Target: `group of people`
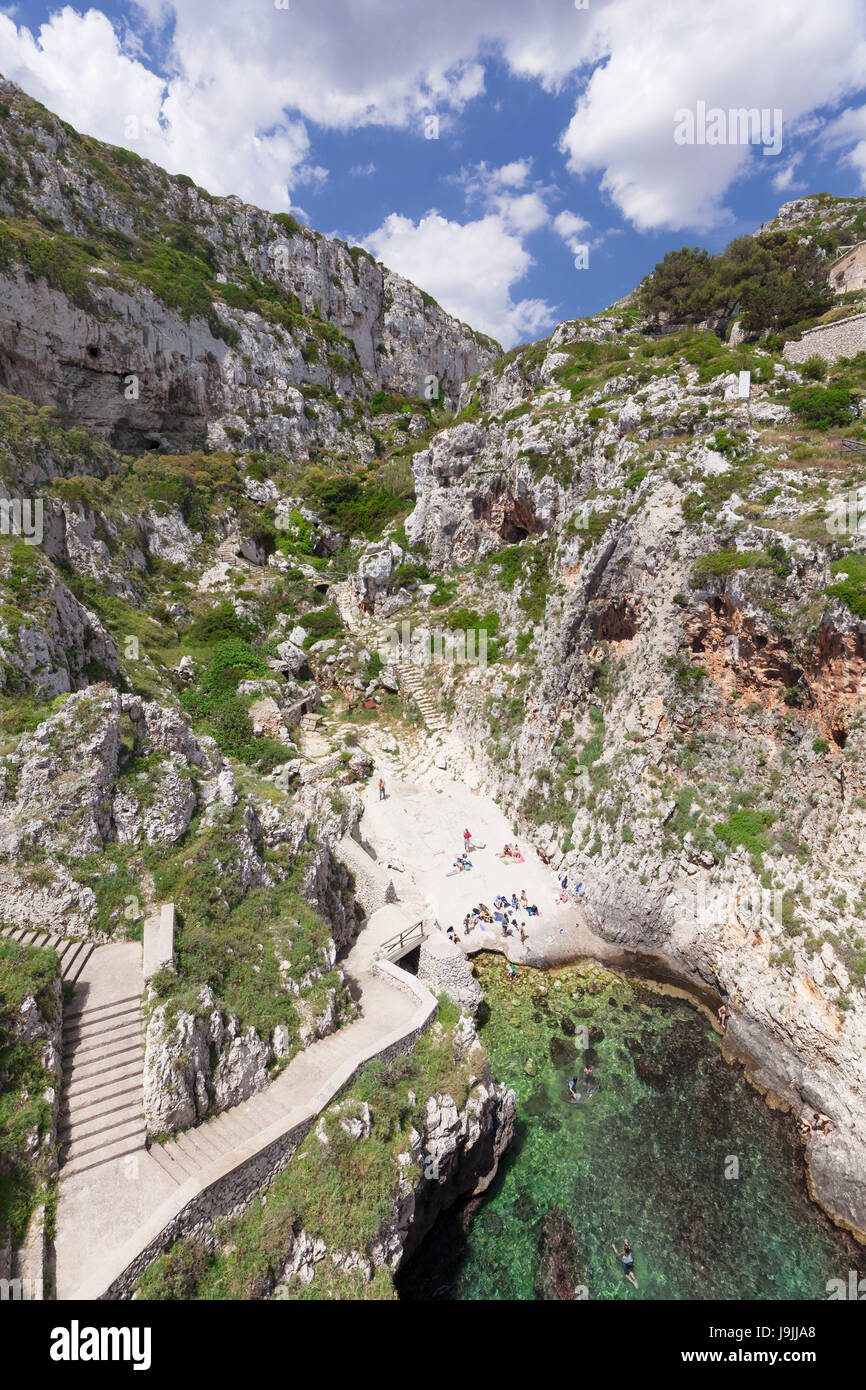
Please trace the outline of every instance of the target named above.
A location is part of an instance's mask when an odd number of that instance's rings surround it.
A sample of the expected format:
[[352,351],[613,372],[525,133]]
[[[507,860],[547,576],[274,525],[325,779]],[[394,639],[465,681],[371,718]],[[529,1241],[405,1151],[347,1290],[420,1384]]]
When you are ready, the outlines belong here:
[[492,912],[485,902],[479,903],[466,914],[463,921],[464,935],[469,935],[477,926],[484,930],[487,925],[493,925],[498,923],[505,937],[519,935],[522,945],[527,940],[525,925],[517,919],[516,913],[523,912],[528,917],[540,916],[540,912],[536,904],[530,903],[525,890],[521,890],[520,896],[515,892],[509,896],[501,893],[495,898]]
[[524,857],[517,844],[505,844],[500,857],[504,859],[513,859],[523,863]]
[[463,872],[472,868],[472,863],[465,852],[455,859],[452,868],[458,872]]
[[829,1135],[833,1122],[829,1117],[819,1112],[813,1112],[813,1118],[811,1123],[803,1116],[797,1120],[797,1131],[804,1138],[813,1133],[820,1133],[825,1137]]
[[[588,1065],[584,1065],[582,1076],[583,1082],[586,1087],[594,1086],[596,1082],[592,1067]],[[568,1084],[568,1089],[571,1099],[576,1101],[580,1099],[580,1093],[577,1089],[578,1083],[578,1078],[576,1076],[571,1078]]]

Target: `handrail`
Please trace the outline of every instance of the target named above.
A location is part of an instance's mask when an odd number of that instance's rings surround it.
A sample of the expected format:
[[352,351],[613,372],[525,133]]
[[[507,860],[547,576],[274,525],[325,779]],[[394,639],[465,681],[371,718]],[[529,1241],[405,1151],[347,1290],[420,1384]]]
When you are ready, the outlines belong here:
[[[425,939],[424,923],[422,919],[411,926],[402,930],[381,944],[375,953],[377,957],[389,957],[396,950],[401,955]],[[417,939],[413,939],[417,932]]]

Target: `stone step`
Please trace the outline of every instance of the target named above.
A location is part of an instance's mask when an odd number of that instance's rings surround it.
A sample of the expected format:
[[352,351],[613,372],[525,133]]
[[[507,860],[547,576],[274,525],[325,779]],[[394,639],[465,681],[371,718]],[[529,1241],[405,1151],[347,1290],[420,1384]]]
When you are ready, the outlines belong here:
[[86,1020],[94,1022],[109,1018],[113,1014],[123,1012],[134,1007],[140,1009],[140,996],[136,995],[100,1005],[88,1005],[84,1003],[75,1007],[76,1001],[66,1010],[64,1018],[64,1028],[74,1026],[76,1020]]
[[138,1139],[138,1145],[143,1147],[145,1139],[145,1127],[143,1119],[139,1114],[119,1123],[112,1132],[103,1131],[95,1134],[81,1135],[63,1142],[64,1156],[64,1168],[77,1159],[96,1156],[134,1139]]
[[242,1143],[258,1132],[259,1125],[247,1116],[238,1116],[236,1107],[221,1113],[218,1121],[220,1125],[234,1142]]
[[138,1128],[120,1136],[113,1141],[105,1144],[91,1152],[79,1152],[73,1156],[69,1154],[61,1159],[61,1173],[64,1178],[93,1169],[118,1158],[144,1151],[146,1133],[142,1123]]
[[157,1143],[151,1145],[149,1152],[151,1156],[161,1169],[178,1185],[182,1185],[189,1176],[185,1170],[166,1153],[165,1146]]
[[100,1115],[85,1117],[76,1115],[61,1123],[59,1137],[62,1144],[92,1139],[102,1136],[113,1137],[112,1132],[133,1122],[143,1126],[142,1099],[140,1095],[122,1104],[115,1104],[113,1109]]
[[64,1055],[69,1054],[77,1058],[96,1049],[109,1052],[123,1047],[132,1041],[143,1042],[144,1034],[140,1015],[136,1013],[102,1026],[84,1027],[64,1033],[63,1040]]
[[142,1072],[142,1063],[143,1055],[141,1042],[133,1042],[129,1047],[118,1048],[116,1052],[98,1052],[80,1062],[76,1059],[69,1065],[64,1061],[64,1070],[68,1090],[75,1088],[81,1094],[82,1084],[86,1081],[110,1080],[123,1074],[132,1068],[138,1068],[138,1073]]
[[153,1145],[151,1150],[152,1154],[157,1147],[161,1147],[165,1155],[169,1160],[184,1175],[182,1181],[191,1176],[196,1175],[199,1166],[197,1162],[181,1149],[174,1140],[166,1140],[162,1146]]
[[142,1082],[142,1058],[138,1056],[121,1068],[106,1069],[83,1076],[72,1077],[65,1082],[66,1095],[69,1102],[76,1101],[83,1095],[88,1095],[95,1099],[97,1094],[105,1095],[119,1092],[133,1081]]
[[191,1161],[195,1170],[205,1165],[209,1165],[220,1158],[223,1151],[211,1141],[203,1140],[199,1135],[199,1129],[195,1128],[178,1134],[175,1141],[178,1147]]
[[142,1086],[140,1077],[135,1077],[121,1089],[108,1091],[104,1093],[94,1092],[91,1100],[85,1094],[77,1099],[75,1106],[71,1108],[64,1092],[61,1098],[59,1117],[61,1124],[74,1120],[83,1123],[90,1123],[102,1117],[111,1115],[120,1106],[125,1106],[133,1103],[141,1107]]

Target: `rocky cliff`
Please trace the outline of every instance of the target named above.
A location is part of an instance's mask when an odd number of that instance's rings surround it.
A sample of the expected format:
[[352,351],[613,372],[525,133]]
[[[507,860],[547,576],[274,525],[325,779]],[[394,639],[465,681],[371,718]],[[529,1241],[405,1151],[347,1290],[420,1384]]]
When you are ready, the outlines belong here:
[[[485,669],[441,665],[434,677],[488,783],[551,862],[582,886],[584,917],[596,933],[634,950],[659,952],[686,979],[717,992],[734,1010],[728,1046],[755,1059],[755,1077],[797,1110],[822,1110],[835,1120],[835,1136],[812,1144],[813,1191],[843,1223],[866,1230],[864,1097],[866,1022],[863,879],[866,866],[863,705],[866,689],[866,573],[858,486],[866,444],[859,401],[866,374],[859,358],[804,378],[778,358],[779,345],[730,347],[699,329],[649,339],[634,309],[560,327],[548,342],[510,355],[465,386],[457,421],[414,458],[417,503],[404,528],[435,577],[460,566],[459,589],[435,619],[447,628],[450,612],[495,634],[495,661]],[[808,405],[829,400],[842,403],[840,416],[809,428]],[[404,610],[420,641],[431,620],[410,604]],[[738,397],[739,371],[751,371],[751,395]]]
[[133,153],[81,136],[8,82],[0,82],[0,387],[31,400],[55,406],[63,417],[102,434],[123,449],[238,444],[261,449],[358,448],[370,397],[378,391],[431,399],[455,397],[462,380],[494,357],[497,345],[447,315],[427,296],[363,251],[319,235],[285,214],[272,215],[233,198],[215,198],[183,176],[174,178]]

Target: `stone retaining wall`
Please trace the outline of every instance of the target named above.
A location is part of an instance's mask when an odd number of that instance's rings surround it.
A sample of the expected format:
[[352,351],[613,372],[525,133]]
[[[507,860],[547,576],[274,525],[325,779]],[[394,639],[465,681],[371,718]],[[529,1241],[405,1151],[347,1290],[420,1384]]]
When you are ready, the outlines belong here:
[[830,363],[843,356],[852,357],[866,349],[866,312],[842,320],[806,330],[798,341],[789,341],[784,344],[783,355],[786,360],[801,363],[814,354],[822,357]]
[[397,894],[389,874],[364,849],[355,839],[348,835],[333,846],[332,854],[353,874],[355,882],[354,896],[368,918],[383,906],[397,901]]

